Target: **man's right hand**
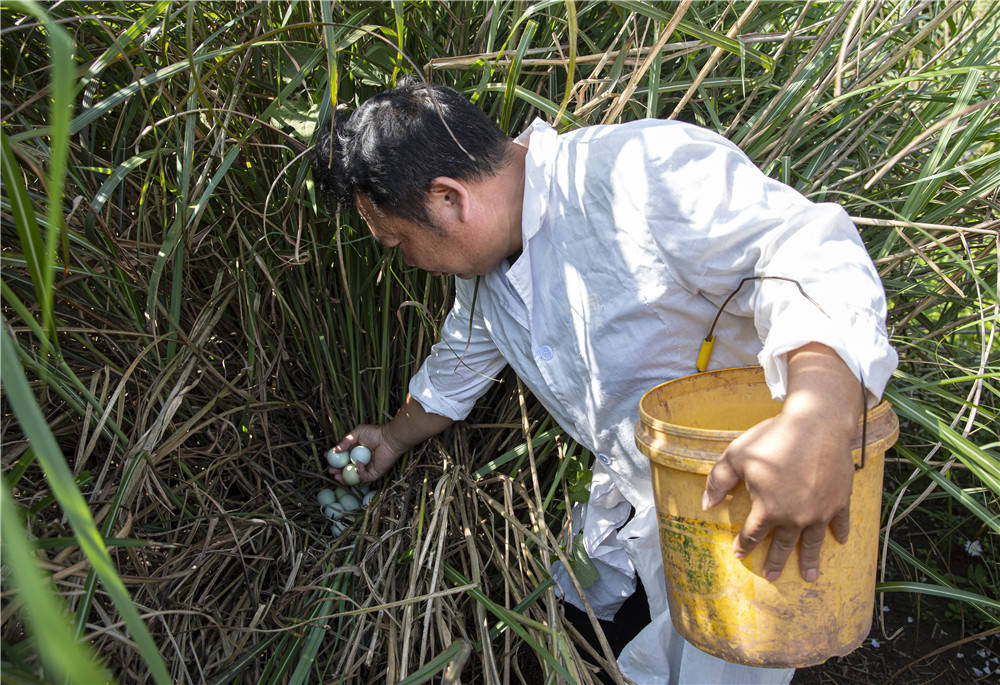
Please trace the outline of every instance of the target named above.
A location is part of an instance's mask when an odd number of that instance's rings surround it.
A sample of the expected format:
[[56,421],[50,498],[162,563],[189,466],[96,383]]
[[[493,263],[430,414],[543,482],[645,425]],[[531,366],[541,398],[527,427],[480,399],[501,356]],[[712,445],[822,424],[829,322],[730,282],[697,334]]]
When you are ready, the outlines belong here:
[[[380,426],[372,425],[358,425],[335,445],[335,451],[346,451],[359,444],[371,449],[372,457],[368,465],[356,465],[361,482],[370,482],[384,475],[407,450],[426,439],[443,431],[453,423],[452,419],[439,415],[426,412],[420,404],[408,394],[406,399],[394,418],[387,423]],[[341,469],[332,468],[328,470],[338,482],[343,483]]]
[[[359,444],[371,449],[371,461],[366,465],[357,463],[357,469],[361,482],[371,482],[385,474],[408,448],[408,445],[398,445],[393,442],[391,436],[387,434],[387,424],[382,426],[370,425],[360,425],[351,430],[335,447],[335,451],[348,451]],[[338,482],[344,483],[341,473],[342,469],[330,467],[329,471]]]

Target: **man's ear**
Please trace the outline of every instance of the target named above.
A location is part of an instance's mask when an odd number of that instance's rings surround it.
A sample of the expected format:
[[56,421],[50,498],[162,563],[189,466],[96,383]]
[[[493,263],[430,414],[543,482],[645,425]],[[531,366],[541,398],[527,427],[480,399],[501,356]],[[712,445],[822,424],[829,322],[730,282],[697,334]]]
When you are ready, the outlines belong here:
[[454,220],[465,223],[468,219],[470,209],[471,197],[470,191],[464,183],[453,178],[441,176],[433,179],[430,184],[429,195],[429,205],[442,216],[448,216]]

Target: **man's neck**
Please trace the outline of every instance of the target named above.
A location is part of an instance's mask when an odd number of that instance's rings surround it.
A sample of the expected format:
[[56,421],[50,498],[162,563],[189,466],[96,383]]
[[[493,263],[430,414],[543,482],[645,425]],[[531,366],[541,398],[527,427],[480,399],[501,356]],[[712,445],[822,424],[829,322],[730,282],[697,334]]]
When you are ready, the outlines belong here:
[[476,180],[468,185],[473,190],[483,211],[487,212],[497,220],[492,224],[499,228],[505,236],[507,255],[521,250],[522,244],[521,224],[525,181],[525,160],[527,148],[510,141],[503,165],[491,176]]
[[497,209],[506,220],[509,230],[511,254],[517,253],[519,256],[522,246],[522,213],[525,183],[525,161],[528,149],[520,144],[510,141],[504,166],[499,171],[496,178],[498,196],[503,200],[498,204]]

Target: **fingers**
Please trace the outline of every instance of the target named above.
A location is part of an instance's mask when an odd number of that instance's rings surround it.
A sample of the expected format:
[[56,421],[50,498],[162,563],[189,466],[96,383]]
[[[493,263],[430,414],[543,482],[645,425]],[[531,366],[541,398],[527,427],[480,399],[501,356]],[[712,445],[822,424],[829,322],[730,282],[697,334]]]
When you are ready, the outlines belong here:
[[[356,433],[359,427],[356,427],[353,431],[344,436],[333,448],[333,452],[347,452],[352,448],[360,443]],[[343,468],[337,468],[329,465],[327,471],[336,481],[342,485],[346,485],[341,474]]]
[[[815,582],[819,574],[821,550],[825,539],[827,523],[821,522],[802,528],[791,526],[781,526],[773,527],[773,537],[762,570],[764,577],[772,582],[778,579],[788,559],[798,545],[799,551],[799,568],[802,578],[808,582]],[[765,538],[772,528],[761,518],[755,516],[753,510],[734,542],[734,553],[737,558],[744,558]],[[846,542],[849,525],[849,514],[846,509],[838,513],[830,523],[839,542]],[[836,530],[838,526],[843,526],[843,536]]]
[[763,568],[763,572],[766,579],[773,582],[778,579],[789,557],[799,541],[800,529],[788,527],[776,527],[773,537]]
[[346,451],[359,444],[360,444],[360,437],[357,435],[360,425],[346,435],[335,445],[334,450],[339,452]]
[[742,559],[749,555],[754,548],[766,537],[772,527],[764,518],[760,506],[753,506],[740,531],[734,540],[733,551],[736,558]]
[[850,503],[848,500],[848,504],[842,509],[836,513],[830,523],[833,535],[839,543],[844,544],[848,541],[850,526]]
[[818,577],[820,554],[826,531],[826,524],[819,523],[806,527],[802,532],[800,546],[800,571],[802,578],[808,582],[814,582]]
[[366,465],[358,465],[357,468],[359,476],[362,482],[371,482],[381,477],[384,473],[384,469],[380,469],[375,465],[374,458],[373,461]]
[[[357,472],[361,483],[370,483],[379,479],[388,471],[388,467],[382,467],[376,466],[373,460],[369,465],[356,464]],[[340,470],[336,470],[334,477],[336,480],[343,482],[340,476]]]
[[702,498],[702,510],[710,509],[722,502],[726,495],[739,483],[741,479],[724,455],[717,462],[707,477],[706,486]]

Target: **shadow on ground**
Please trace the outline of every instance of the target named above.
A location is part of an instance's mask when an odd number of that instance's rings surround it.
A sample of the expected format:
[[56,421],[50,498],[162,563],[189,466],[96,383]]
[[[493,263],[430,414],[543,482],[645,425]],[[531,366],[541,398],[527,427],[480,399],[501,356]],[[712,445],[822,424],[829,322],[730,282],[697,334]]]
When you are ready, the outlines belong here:
[[975,683],[1000,683],[1000,628],[974,627],[963,623],[960,617],[939,621],[938,616],[945,615],[945,607],[936,605],[928,612],[928,599],[915,600],[913,596],[885,595],[883,608],[884,630],[877,616],[870,634],[863,645],[847,656],[833,658],[818,666],[797,670],[792,685],[840,685],[848,683],[890,685],[971,685]]

